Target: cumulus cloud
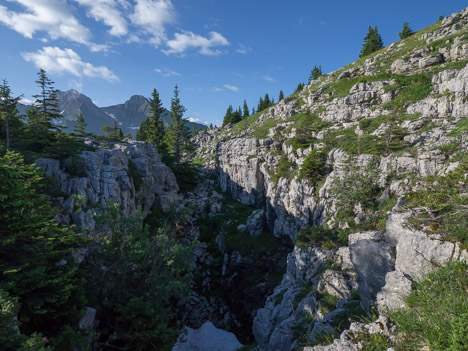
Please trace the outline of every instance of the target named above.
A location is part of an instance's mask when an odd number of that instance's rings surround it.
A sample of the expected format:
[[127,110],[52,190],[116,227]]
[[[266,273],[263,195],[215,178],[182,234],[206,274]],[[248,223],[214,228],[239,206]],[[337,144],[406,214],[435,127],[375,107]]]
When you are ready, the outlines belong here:
[[86,27],[82,26],[67,7],[66,2],[57,0],[9,0],[18,4],[24,8],[23,12],[10,11],[6,6],[0,6],[0,22],[28,38],[32,38],[36,32],[46,32],[51,39],[56,39],[63,38],[75,42],[88,45],[90,43],[91,33]]
[[61,49],[57,47],[44,47],[43,49],[36,52],[24,53],[22,55],[25,60],[33,62],[38,68],[42,68],[51,73],[69,73],[78,77],[85,76],[94,78],[95,77],[101,78],[111,82],[119,81],[119,78],[105,66],[95,66],[87,62],[83,62],[80,56],[76,52],[71,49]]
[[225,83],[224,88],[225,88],[232,91],[236,92],[239,91],[239,88],[235,86],[226,84]]
[[130,18],[133,24],[139,26],[143,32],[150,36],[150,42],[156,47],[160,45],[162,41],[166,40],[165,25],[168,24],[174,23],[176,18],[176,12],[170,0],[136,0],[136,4],[134,8],[134,12],[131,14]]
[[185,31],[182,33],[175,33],[174,39],[168,40],[166,44],[170,49],[162,51],[167,55],[172,54],[183,54],[187,50],[191,48],[197,48],[199,53],[204,55],[213,56],[219,55],[221,51],[212,49],[213,47],[220,46],[225,46],[229,45],[228,40],[219,33],[215,32],[210,32],[208,38],[193,33],[189,31]]
[[109,27],[110,27],[109,34],[119,37],[127,34],[128,30],[127,23],[121,12],[119,8],[121,6],[127,7],[128,3],[122,1],[118,2],[115,0],[73,0],[77,3],[88,8],[87,15],[97,21],[102,22]]
[[189,119],[188,117],[188,121],[195,123],[207,125],[208,125],[210,124],[206,121],[202,121],[202,120],[198,118],[194,118],[190,117]]
[[166,77],[173,76],[181,76],[181,74],[177,72],[166,68],[163,68],[161,69],[158,68],[154,71]]

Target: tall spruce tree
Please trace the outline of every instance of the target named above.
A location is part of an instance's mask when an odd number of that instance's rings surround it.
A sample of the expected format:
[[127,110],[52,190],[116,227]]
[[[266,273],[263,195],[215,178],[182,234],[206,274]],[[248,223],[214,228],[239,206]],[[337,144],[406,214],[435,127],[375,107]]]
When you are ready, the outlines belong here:
[[402,30],[399,34],[399,38],[402,39],[404,39],[414,34],[414,32],[409,26],[408,22],[405,21],[403,25]]
[[302,91],[304,88],[304,83],[300,82],[300,84],[299,82],[294,92],[295,93]]
[[250,115],[248,106],[246,101],[244,98],[243,109],[243,118],[245,118],[249,116]]
[[41,113],[42,119],[44,126],[48,130],[53,130],[60,131],[61,128],[56,124],[53,123],[55,119],[63,118],[58,108],[58,104],[57,91],[53,86],[54,82],[48,78],[45,70],[41,69],[38,73],[38,79],[36,82],[40,89],[40,93],[32,96],[36,99],[35,103],[39,108]]
[[228,124],[233,123],[233,109],[232,105],[228,105],[230,106],[228,107],[225,115],[223,119],[223,123],[222,125],[223,127],[227,125]]
[[282,90],[280,90],[279,97],[278,101],[280,101],[284,99],[284,94]]
[[83,236],[74,232],[72,228],[58,225],[54,218],[54,211],[48,199],[41,192],[42,176],[36,165],[27,165],[19,154],[8,152],[0,158],[0,208],[0,277],[0,291],[5,290],[13,297],[18,297],[21,305],[17,315],[20,326],[21,334],[29,335],[33,332],[41,332],[49,338],[57,335],[64,327],[76,325],[84,307],[84,293],[81,287],[83,282],[82,275],[72,255],[78,248],[87,246]]
[[5,135],[6,143],[6,148],[10,149],[12,138],[12,134],[16,134],[21,122],[19,121],[17,105],[21,97],[22,96],[14,97],[12,95],[11,89],[6,80],[3,80],[3,83],[0,87],[0,119],[2,122],[2,128],[0,128],[0,132]]
[[79,136],[84,137],[85,137],[89,135],[86,131],[87,124],[85,119],[84,116],[81,111],[80,111],[79,115],[74,127],[73,132]]
[[378,32],[377,26],[375,26],[373,30],[371,26],[369,26],[368,32],[364,38],[364,41],[362,49],[361,48],[360,58],[368,55],[374,52],[383,48],[383,42],[381,36]]
[[149,110],[151,114],[149,118],[150,118],[149,129],[148,133],[149,135],[149,141],[155,145],[160,153],[161,154],[165,153],[164,136],[165,131],[162,116],[165,110],[161,101],[157,90],[153,89],[151,96],[149,100]]
[[189,134],[185,124],[186,121],[183,118],[186,108],[181,104],[179,96],[179,89],[177,85],[175,85],[174,92],[174,96],[171,100],[171,108],[170,115],[171,125],[168,129],[167,137],[169,149],[170,152],[173,157],[176,164],[181,164],[181,158],[184,146],[187,142],[189,138]]

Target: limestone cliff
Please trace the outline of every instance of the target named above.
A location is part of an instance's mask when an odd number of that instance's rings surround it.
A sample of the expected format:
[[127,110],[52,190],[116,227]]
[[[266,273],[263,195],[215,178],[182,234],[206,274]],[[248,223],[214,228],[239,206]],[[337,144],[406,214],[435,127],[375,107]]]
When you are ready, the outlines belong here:
[[[194,139],[198,146],[198,155],[205,160],[205,167],[216,171],[219,187],[239,202],[257,207],[256,215],[274,237],[296,244],[288,259],[287,270],[280,284],[255,316],[253,330],[260,350],[359,350],[358,342],[349,337],[350,330],[381,334],[389,338],[393,330],[386,319],[369,326],[352,324],[332,346],[312,346],[320,335],[337,332],[340,323],[359,306],[375,305],[381,313],[404,306],[403,297],[409,294],[412,285],[434,269],[454,260],[468,259],[465,240],[453,236],[435,220],[430,208],[413,199],[428,189],[434,189],[451,174],[458,174],[456,191],[466,195],[468,135],[467,130],[468,103],[467,99],[468,69],[468,8],[407,38],[310,83],[301,91],[235,125],[201,132]],[[312,226],[347,234],[347,240],[330,244],[315,238],[305,243],[301,229]],[[467,215],[466,206],[457,213]],[[458,228],[462,233],[466,217]],[[423,212],[430,221],[420,220]]]

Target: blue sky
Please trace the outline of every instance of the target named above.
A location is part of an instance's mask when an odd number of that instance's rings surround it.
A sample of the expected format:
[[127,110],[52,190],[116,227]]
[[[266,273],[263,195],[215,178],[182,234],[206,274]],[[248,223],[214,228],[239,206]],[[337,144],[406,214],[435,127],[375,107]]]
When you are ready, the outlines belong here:
[[306,82],[313,65],[321,65],[325,74],[357,59],[369,25],[377,26],[386,46],[397,40],[403,21],[408,21],[414,30],[419,30],[435,22],[441,14],[448,15],[467,6],[466,1],[458,0],[443,1],[427,0],[360,1],[338,0],[321,1],[293,0],[286,1],[246,0],[0,0],[0,36],[2,43],[0,54],[0,79],[7,79],[14,93],[29,99],[38,91],[34,82],[39,68],[44,68],[59,90],[75,89],[90,97],[99,106],[107,106],[125,102],[133,94],[149,96],[153,88],[157,89],[166,108],[170,108],[170,102],[175,84],[179,84],[181,101],[187,109],[185,117],[215,124],[221,120],[229,104],[240,106],[245,98],[250,108],[257,105],[259,97],[267,93],[276,100],[281,88],[287,96],[291,94],[299,82]]

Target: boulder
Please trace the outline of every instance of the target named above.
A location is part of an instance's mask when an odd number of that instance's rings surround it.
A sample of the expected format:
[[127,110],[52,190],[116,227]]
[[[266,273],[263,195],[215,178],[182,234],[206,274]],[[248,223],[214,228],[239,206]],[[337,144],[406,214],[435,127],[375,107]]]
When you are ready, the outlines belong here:
[[248,217],[247,222],[247,227],[251,236],[256,236],[260,235],[263,231],[264,229],[265,217],[265,213],[263,209],[261,210],[257,210],[253,211],[251,215]]
[[377,294],[385,284],[385,277],[387,273],[393,270],[394,262],[394,255],[393,248],[385,242],[378,242],[368,239],[363,239],[349,246],[351,259],[354,269],[358,276],[358,284],[359,282],[358,292],[364,303],[369,304],[375,299]]
[[243,345],[238,340],[235,335],[229,332],[216,328],[210,321],[206,321],[199,329],[194,329],[186,327],[186,332],[180,335],[176,344],[172,349],[172,351],[235,351],[240,349]]

